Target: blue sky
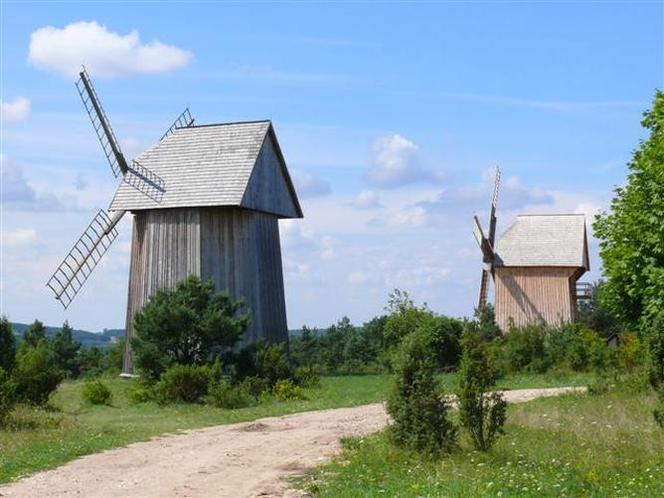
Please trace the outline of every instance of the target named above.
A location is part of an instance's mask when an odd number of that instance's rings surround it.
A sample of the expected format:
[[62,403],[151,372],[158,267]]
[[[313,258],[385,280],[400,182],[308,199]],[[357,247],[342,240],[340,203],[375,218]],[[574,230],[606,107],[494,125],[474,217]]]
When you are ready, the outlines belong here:
[[[70,322],[78,328],[124,327],[131,224],[124,220],[120,237],[70,309],[63,312],[43,284],[98,209],[107,207],[116,186],[73,86],[72,70],[85,61],[126,155],[134,156],[151,145],[186,105],[201,123],[271,118],[304,205],[305,219],[281,223],[289,327],[325,326],[345,314],[359,323],[381,312],[390,288],[399,287],[440,313],[462,316],[472,313],[481,268],[479,253],[471,234],[472,214],[486,216],[492,165],[501,165],[504,183],[499,202],[498,232],[505,230],[517,213],[582,212],[589,216],[608,205],[613,188],[624,181],[627,160],[641,137],[640,116],[664,78],[664,11],[663,2],[373,2],[100,3],[2,2],[2,232],[1,311],[15,321]],[[594,240],[589,280],[601,274]]]

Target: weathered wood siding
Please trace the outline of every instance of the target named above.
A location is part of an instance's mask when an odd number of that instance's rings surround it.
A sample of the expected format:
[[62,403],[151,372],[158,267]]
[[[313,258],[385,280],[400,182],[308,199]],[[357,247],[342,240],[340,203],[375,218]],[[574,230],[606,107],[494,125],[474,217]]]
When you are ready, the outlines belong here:
[[301,213],[297,198],[289,182],[287,170],[282,164],[278,156],[275,144],[269,132],[265,138],[241,202],[241,207],[277,214],[281,217],[290,218],[301,218]]
[[516,326],[523,326],[531,323],[542,322],[552,325],[573,321],[576,307],[575,302],[575,277],[577,273],[577,268],[557,267],[496,267],[495,272],[495,310],[497,323],[502,331],[507,331],[511,318]]
[[212,279],[217,290],[228,290],[234,298],[244,298],[251,310],[252,322],[243,339],[244,345],[263,337],[267,342],[282,342],[288,340],[279,234],[277,216],[236,208],[192,208],[138,211],[134,215],[127,314],[124,371],[131,374],[133,367],[129,342],[133,336],[133,316],[156,291],[162,288],[171,288],[191,274],[199,275],[204,279]]

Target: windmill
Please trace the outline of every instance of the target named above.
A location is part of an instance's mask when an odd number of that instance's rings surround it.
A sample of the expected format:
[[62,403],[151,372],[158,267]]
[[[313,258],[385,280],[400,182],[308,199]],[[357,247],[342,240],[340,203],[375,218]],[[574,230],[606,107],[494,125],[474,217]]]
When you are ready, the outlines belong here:
[[501,175],[500,169],[496,167],[495,177],[490,209],[488,235],[485,235],[478,217],[474,216],[475,221],[473,234],[482,252],[483,267],[477,305],[478,310],[486,305],[488,291],[489,277],[493,276],[495,255],[494,250],[496,226],[496,211]]
[[187,108],[167,130],[158,142],[130,162],[125,159],[85,68],[76,85],[111,169],[116,177],[122,177],[108,210],[99,210],[47,283],[58,301],[67,309],[118,234],[116,225],[128,211],[133,215],[133,222],[126,322],[125,349],[123,374],[133,373],[130,342],[134,333],[133,317],[159,289],[173,287],[192,274],[213,282],[218,291],[227,290],[234,299],[243,298],[251,311],[252,320],[242,339],[245,344],[261,339],[270,342],[286,342],[288,337],[278,219],[302,218],[302,211],[272,124],[269,120],[197,125]]

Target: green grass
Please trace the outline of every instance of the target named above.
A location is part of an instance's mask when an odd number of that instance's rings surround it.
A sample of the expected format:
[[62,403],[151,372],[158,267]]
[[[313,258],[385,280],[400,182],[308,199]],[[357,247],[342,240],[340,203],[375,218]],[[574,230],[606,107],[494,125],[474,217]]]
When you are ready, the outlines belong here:
[[330,464],[299,480],[299,485],[307,488],[317,497],[463,497],[486,496],[505,497],[578,496],[591,497],[664,496],[664,431],[653,423],[652,411],[655,401],[653,396],[636,394],[612,393],[602,396],[570,395],[554,398],[545,398],[509,407],[506,433],[488,453],[473,452],[469,441],[462,435],[458,449],[445,458],[435,461],[423,459],[410,452],[395,448],[390,444],[386,431],[367,437],[344,440],[344,453]]
[[[302,411],[359,405],[383,401],[389,389],[390,377],[386,375],[322,377],[320,388],[307,390],[309,400],[284,402],[274,400],[252,407],[234,410],[221,409],[203,405],[185,405],[159,406],[153,403],[133,405],[127,403],[125,393],[135,381],[110,377],[102,379],[113,390],[114,398],[112,406],[95,406],[85,403],[80,396],[84,381],[64,382],[50,402],[56,410],[47,411],[20,407],[16,409],[13,417],[18,427],[9,431],[0,431],[0,483],[40,470],[54,467],[80,456],[145,440],[157,435],[214,425],[244,421]],[[566,385],[585,385],[589,379],[588,375],[575,374],[559,376],[523,375],[507,378],[501,384],[500,388],[544,387]],[[441,375],[441,384],[446,391],[453,391],[456,385],[456,376],[452,374]]]

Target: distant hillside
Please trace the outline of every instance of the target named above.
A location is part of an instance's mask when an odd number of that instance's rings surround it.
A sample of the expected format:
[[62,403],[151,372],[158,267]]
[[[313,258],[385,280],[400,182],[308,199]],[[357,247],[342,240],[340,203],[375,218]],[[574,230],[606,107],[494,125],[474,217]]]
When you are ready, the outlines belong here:
[[[125,329],[106,329],[102,332],[91,332],[86,330],[74,329],[73,334],[75,340],[81,343],[83,347],[89,347],[96,346],[100,348],[108,347],[118,341],[124,340]],[[16,336],[21,340],[24,334],[25,330],[29,328],[30,324],[12,322],[11,324]],[[52,338],[61,327],[45,326],[47,338]],[[290,337],[296,337],[300,335],[302,331],[298,329],[288,331]]]
[[[108,347],[118,341],[124,339],[124,329],[106,329],[102,332],[94,332],[78,329],[74,329],[73,334],[74,340],[78,341],[85,347],[89,347],[96,346],[102,348]],[[18,323],[12,322],[11,324],[15,334],[20,340],[23,337],[25,330],[29,328],[30,324]],[[52,338],[61,327],[45,326],[47,338]]]

